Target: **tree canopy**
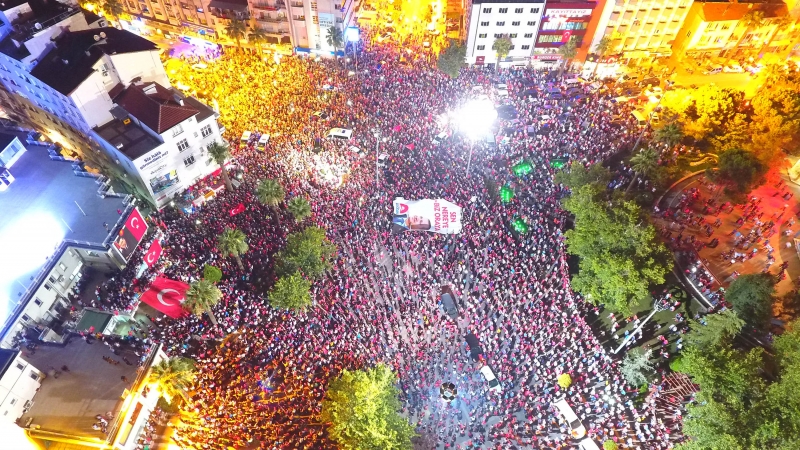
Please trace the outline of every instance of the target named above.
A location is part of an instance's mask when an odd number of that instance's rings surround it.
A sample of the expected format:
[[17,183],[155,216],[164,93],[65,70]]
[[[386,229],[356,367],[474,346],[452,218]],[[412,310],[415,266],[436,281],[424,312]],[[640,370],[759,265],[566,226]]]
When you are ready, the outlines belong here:
[[216,324],[217,320],[212,311],[212,307],[216,305],[223,295],[219,288],[209,281],[204,279],[192,283],[185,294],[185,301],[182,307],[198,316],[207,313],[212,323]]
[[330,382],[322,406],[321,419],[329,425],[328,431],[332,439],[345,449],[366,449],[409,450],[413,448],[411,440],[415,435],[413,427],[399,413],[401,406],[398,396],[399,391],[395,386],[397,378],[393,371],[386,365],[380,364],[374,368],[365,370],[343,370],[340,376]]
[[249,246],[247,242],[247,237],[241,230],[233,228],[226,227],[223,232],[218,238],[217,247],[220,252],[225,256],[233,256],[235,259],[240,270],[245,270],[240,257],[249,250]]
[[336,246],[327,239],[324,229],[314,226],[310,226],[299,232],[291,233],[287,238],[287,243],[285,247],[277,256],[277,274],[282,275],[291,275],[298,271],[310,279],[318,279],[324,272],[330,268],[337,251]]
[[636,348],[627,352],[620,368],[620,371],[627,383],[631,386],[638,387],[648,382],[648,376],[654,367],[651,358],[652,351],[644,351],[640,348]]
[[292,215],[295,219],[295,221],[299,223],[311,216],[312,211],[308,201],[304,198],[300,197],[294,197],[287,202],[287,209]]
[[575,190],[585,185],[591,185],[606,186],[612,178],[611,171],[601,164],[594,164],[587,167],[578,161],[572,161],[567,169],[558,172],[555,176],[555,182],[563,184],[572,190]]
[[310,291],[311,287],[311,282],[305,279],[300,274],[293,274],[280,277],[268,296],[271,305],[276,308],[291,309],[305,310],[312,302]]
[[774,291],[776,282],[775,277],[767,273],[742,275],[732,282],[725,293],[725,300],[731,303],[738,316],[742,318],[749,324],[758,327],[764,327],[771,317]]
[[502,36],[495,38],[491,48],[496,53],[498,61],[503,60],[509,53],[513,45],[510,37],[506,34],[502,35]]
[[649,297],[649,286],[664,283],[664,277],[671,267],[671,254],[658,239],[656,231],[638,205],[631,201],[607,200],[595,185],[585,185],[573,191],[572,195],[564,201],[565,208],[575,216],[575,228],[566,232],[566,241],[568,252],[579,257],[579,272],[573,279],[573,287],[584,295],[588,301],[594,304],[603,304],[611,310],[626,315],[630,315],[632,306]]
[[220,281],[223,275],[221,270],[215,266],[206,264],[203,270],[203,279],[204,279],[212,283],[216,283]]
[[466,53],[466,47],[451,39],[447,48],[439,54],[437,61],[437,68],[452,78],[458,77],[461,68],[463,67]]
[[194,380],[196,371],[195,363],[192,359],[179,357],[164,360],[153,366],[148,376],[148,383],[157,383],[160,391],[167,401],[172,404],[176,398],[188,401],[188,393]]
[[766,168],[753,153],[740,148],[736,148],[725,151],[720,155],[717,170],[706,172],[716,181],[725,184],[735,192],[745,193],[760,183],[765,172]]

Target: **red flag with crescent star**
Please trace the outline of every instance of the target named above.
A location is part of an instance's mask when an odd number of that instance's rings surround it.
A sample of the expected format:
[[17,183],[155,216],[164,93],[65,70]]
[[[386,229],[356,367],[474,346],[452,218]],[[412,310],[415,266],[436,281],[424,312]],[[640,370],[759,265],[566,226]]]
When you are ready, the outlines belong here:
[[136,240],[137,242],[141,240],[146,231],[148,227],[146,223],[139,212],[137,208],[134,208],[127,220],[125,226],[129,230]]
[[185,299],[185,294],[190,286],[185,283],[159,276],[153,282],[150,287],[142,296],[141,300],[159,311],[172,318],[177,318],[185,314],[182,304]]
[[152,268],[158,260],[162,252],[162,248],[160,243],[157,238],[153,242],[148,250],[145,254],[143,259],[148,266]]

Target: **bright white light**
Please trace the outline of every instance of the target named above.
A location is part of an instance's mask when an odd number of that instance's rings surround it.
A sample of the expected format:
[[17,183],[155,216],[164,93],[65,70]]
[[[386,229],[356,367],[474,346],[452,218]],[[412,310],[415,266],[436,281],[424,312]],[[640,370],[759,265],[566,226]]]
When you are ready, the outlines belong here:
[[360,37],[360,31],[358,28],[354,27],[349,27],[345,29],[345,39],[349,42],[355,42],[359,41]]
[[470,101],[456,113],[454,118],[457,123],[460,130],[471,140],[476,140],[482,137],[488,133],[492,124],[497,117],[497,113],[492,102],[487,99],[478,99]]

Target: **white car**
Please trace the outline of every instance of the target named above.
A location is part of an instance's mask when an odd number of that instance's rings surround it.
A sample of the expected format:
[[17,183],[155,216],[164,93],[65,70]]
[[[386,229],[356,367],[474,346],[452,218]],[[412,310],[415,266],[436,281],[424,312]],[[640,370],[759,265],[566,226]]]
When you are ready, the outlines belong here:
[[496,87],[496,91],[498,96],[504,98],[509,96],[508,89],[506,84],[497,84]]
[[490,390],[496,392],[502,392],[502,388],[499,382],[491,369],[488,365],[485,365],[480,368],[480,373],[482,374],[488,385]]
[[554,406],[570,427],[570,434],[575,439],[582,439],[586,434],[586,430],[583,424],[565,398],[563,398],[553,403]]
[[730,73],[743,73],[744,69],[738,64],[730,64],[724,67],[723,68],[723,72]]

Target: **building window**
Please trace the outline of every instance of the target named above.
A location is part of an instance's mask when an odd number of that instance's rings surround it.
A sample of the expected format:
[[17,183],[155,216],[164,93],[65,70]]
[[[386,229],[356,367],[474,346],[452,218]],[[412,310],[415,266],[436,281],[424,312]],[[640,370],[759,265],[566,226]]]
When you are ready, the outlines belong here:
[[540,10],[540,8],[531,8],[530,12],[534,14],[538,14]]
[[487,34],[485,33],[481,34],[479,34],[478,37],[481,38],[486,38],[487,36]]
[[515,45],[511,45],[510,48],[510,50],[514,50],[515,49]]
[[33,379],[35,381],[39,381],[39,375],[35,372],[31,372],[29,375],[31,379]]
[[490,24],[491,23],[487,21],[485,22],[481,22],[480,25],[483,26],[489,26]]
[[516,15],[517,14],[523,13],[523,8],[516,8],[515,11]]
[[22,317],[23,322],[30,322],[31,320],[31,319],[27,314],[23,314]]
[[686,35],[688,37],[690,37],[692,32],[690,31],[688,31]]
[[485,49],[485,45],[478,45],[477,48],[478,51],[483,50]]
[[10,401],[10,405],[15,405],[17,403],[18,399],[15,398]]
[[16,369],[22,371],[24,369],[24,365],[19,363],[16,364]]
[[537,21],[529,21],[528,20],[527,25],[531,27],[536,26]]
[[531,38],[533,37],[533,33],[526,33],[525,35],[524,33],[524,38]]
[[499,8],[499,13],[504,14],[508,12],[508,8]]
[[189,145],[187,139],[182,139],[182,140],[178,142],[177,146],[179,151],[181,151],[181,152],[189,148]]
[[59,267],[62,271],[66,271],[67,270],[67,266],[65,264],[61,263],[59,263]]
[[517,38],[518,34],[517,33],[513,33],[509,35],[509,38]]
[[34,304],[38,306],[41,306],[42,305],[42,301],[40,299],[36,298],[34,301]]
[[51,285],[46,283],[44,286],[46,290],[50,290],[52,289]]
[[499,33],[495,33],[494,36],[495,39],[498,39],[503,37],[503,34]]
[[56,281],[55,277],[51,276],[47,279],[52,283],[55,283]]
[[492,9],[490,8],[483,8],[483,13],[491,13]]
[[496,21],[496,26],[504,26],[505,22],[503,21],[498,21],[497,23]]
[[172,136],[174,137],[177,136],[183,132],[182,126],[179,124],[173,128]]
[[195,159],[193,155],[184,159],[184,161],[183,161],[186,167],[188,167],[195,163]]
[[512,26],[518,26],[520,25],[520,21],[514,21],[513,23],[512,21]]
[[530,49],[530,45],[522,45],[521,48],[523,50],[528,50]]
[[201,129],[201,133],[203,138],[207,137],[212,134],[212,130],[211,125],[207,125],[202,128]]

